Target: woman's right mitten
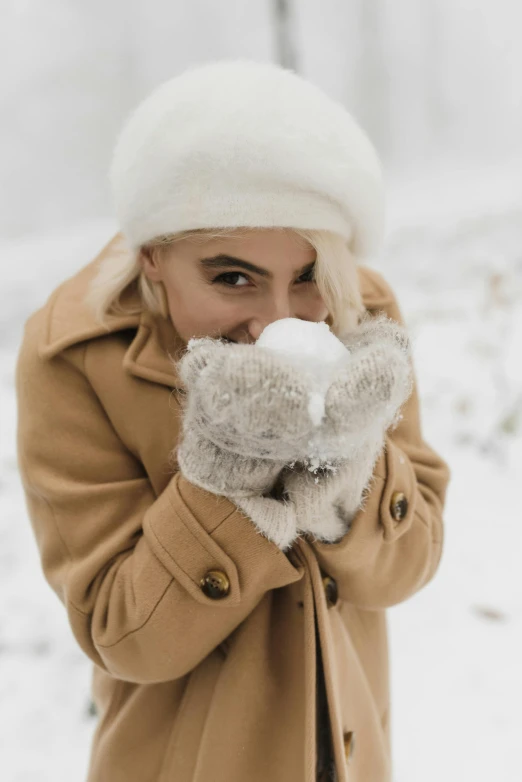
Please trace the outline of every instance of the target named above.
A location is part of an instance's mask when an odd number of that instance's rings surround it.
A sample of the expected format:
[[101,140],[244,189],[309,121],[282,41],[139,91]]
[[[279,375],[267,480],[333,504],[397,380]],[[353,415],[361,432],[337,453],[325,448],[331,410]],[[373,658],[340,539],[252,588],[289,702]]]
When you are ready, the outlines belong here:
[[312,425],[307,412],[308,389],[296,372],[289,371],[266,351],[250,346],[228,345],[218,340],[203,338],[189,342],[189,350],[176,366],[186,389],[186,398],[183,406],[182,439],[175,452],[180,471],[194,484],[214,493],[226,496],[245,512],[262,534],[284,549],[290,545],[297,535],[295,511],[291,503],[280,502],[269,495],[288,459],[302,453],[303,442]]

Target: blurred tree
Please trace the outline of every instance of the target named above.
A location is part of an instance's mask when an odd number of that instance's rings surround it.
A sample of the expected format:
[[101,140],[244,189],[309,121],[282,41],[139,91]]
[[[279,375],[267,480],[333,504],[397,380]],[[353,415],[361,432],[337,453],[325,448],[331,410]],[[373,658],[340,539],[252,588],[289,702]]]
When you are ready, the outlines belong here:
[[272,0],[275,23],[276,55],[277,62],[284,67],[298,71],[298,67],[295,41],[294,36],[295,26],[292,11],[292,0]]
[[357,42],[358,54],[355,67],[355,80],[356,88],[355,105],[358,118],[384,158],[389,159],[392,155],[392,139],[390,135],[390,75],[392,70],[387,43],[386,6],[388,0],[357,0],[358,33]]

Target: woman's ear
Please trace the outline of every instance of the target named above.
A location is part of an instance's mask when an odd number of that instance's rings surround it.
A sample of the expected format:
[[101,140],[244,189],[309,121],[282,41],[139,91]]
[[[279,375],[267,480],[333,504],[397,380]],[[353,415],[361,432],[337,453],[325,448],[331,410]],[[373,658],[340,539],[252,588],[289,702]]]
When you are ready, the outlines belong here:
[[161,266],[159,260],[159,253],[157,252],[157,248],[146,246],[140,248],[138,259],[146,276],[153,282],[160,282],[162,279]]

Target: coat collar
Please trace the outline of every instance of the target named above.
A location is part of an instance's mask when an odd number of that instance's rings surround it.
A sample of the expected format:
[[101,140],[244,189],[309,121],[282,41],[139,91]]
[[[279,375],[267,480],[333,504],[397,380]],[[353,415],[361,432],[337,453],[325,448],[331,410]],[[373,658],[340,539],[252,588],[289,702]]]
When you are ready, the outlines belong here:
[[[175,330],[171,321],[141,308],[139,294],[135,286],[129,286],[122,297],[122,303],[137,310],[135,314],[107,316],[107,326],[96,321],[93,312],[84,300],[90,280],[96,275],[100,265],[110,254],[122,252],[122,236],[118,232],[95,258],[73,276],[65,280],[53,293],[44,306],[44,325],[40,337],[38,352],[40,357],[49,359],[67,348],[84,341],[125,330],[132,330],[136,332],[124,356],[123,365],[128,372],[136,376],[174,388],[183,389],[183,384],[176,371],[171,359],[180,356],[185,344]],[[366,310],[378,309],[390,302],[389,292],[379,285],[379,274],[370,268],[359,264],[358,271],[362,297]]]

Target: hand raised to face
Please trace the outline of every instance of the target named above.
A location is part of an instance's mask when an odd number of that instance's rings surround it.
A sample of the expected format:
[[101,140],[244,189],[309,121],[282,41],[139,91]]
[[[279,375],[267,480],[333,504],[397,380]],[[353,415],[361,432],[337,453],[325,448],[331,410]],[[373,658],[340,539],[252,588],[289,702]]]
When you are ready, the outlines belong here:
[[366,319],[343,342],[348,349],[345,360],[337,366],[325,395],[325,416],[316,427],[309,413],[310,396],[316,389],[310,371],[286,363],[280,354],[259,346],[232,344],[210,338],[192,339],[188,351],[177,365],[179,373],[189,392],[187,401],[190,425],[198,429],[217,445],[244,456],[297,461],[308,457],[321,461],[340,459],[356,453],[362,439],[392,425],[399,408],[412,391],[409,339],[404,328],[384,315]]

